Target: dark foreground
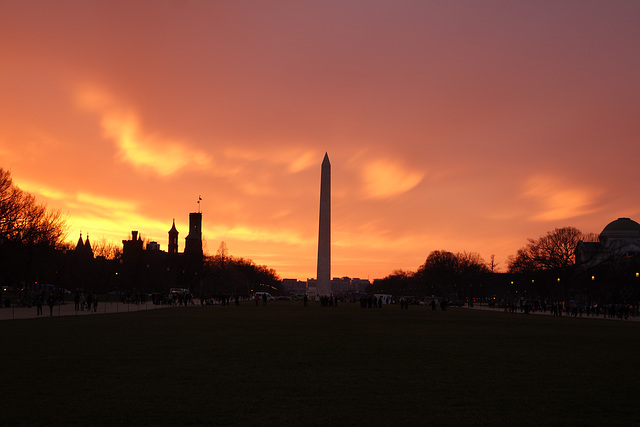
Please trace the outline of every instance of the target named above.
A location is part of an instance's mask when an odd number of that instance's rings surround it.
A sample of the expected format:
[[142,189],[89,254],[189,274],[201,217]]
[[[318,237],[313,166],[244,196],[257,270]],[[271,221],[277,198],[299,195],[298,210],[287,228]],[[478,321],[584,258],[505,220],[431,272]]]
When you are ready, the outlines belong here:
[[265,307],[247,303],[239,307],[193,307],[88,316],[70,316],[1,322],[0,425],[164,425],[609,425],[640,425],[637,397],[640,384],[640,323],[630,322],[520,315],[461,309],[433,312],[427,307],[363,309],[354,304],[336,308],[302,307],[302,303],[271,302]]

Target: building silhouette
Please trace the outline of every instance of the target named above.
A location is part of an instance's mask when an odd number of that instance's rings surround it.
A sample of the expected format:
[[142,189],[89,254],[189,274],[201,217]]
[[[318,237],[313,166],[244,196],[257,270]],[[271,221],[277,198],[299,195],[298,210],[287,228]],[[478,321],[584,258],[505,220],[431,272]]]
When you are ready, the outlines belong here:
[[194,291],[199,288],[203,261],[202,236],[202,214],[198,212],[189,214],[189,233],[185,240],[185,248],[183,253],[178,252],[178,239],[179,233],[174,220],[168,234],[167,251],[162,251],[158,242],[149,242],[145,245],[141,234],[136,230],[132,231],[130,239],[122,241],[123,249],[116,272],[118,287],[129,288],[135,288],[141,291],[165,291],[171,288],[185,288]]
[[85,241],[83,241],[82,234],[81,232],[79,239],[74,250],[74,253],[77,259],[93,259],[94,255],[93,250],[90,243],[88,233]]
[[174,255],[178,253],[178,237],[179,233],[175,225],[175,219],[173,219],[173,223],[171,228],[168,233],[168,253]]
[[605,263],[619,262],[624,261],[625,263],[636,262],[640,261],[640,224],[629,218],[619,218],[606,225],[598,237],[598,242],[579,242],[576,248],[576,264],[583,268],[592,268]]
[[202,223],[202,214],[199,212],[189,213],[189,233],[185,239],[185,248],[184,253],[190,256],[202,258],[203,253],[202,244],[202,233],[201,229]]

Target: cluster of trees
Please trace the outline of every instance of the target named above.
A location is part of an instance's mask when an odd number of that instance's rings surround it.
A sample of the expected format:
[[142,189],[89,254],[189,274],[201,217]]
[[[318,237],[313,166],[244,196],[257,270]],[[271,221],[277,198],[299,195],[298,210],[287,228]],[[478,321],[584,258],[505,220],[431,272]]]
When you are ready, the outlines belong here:
[[36,281],[39,276],[50,270],[55,268],[55,252],[69,247],[65,241],[67,234],[66,218],[58,211],[49,209],[45,205],[37,203],[36,198],[14,185],[10,172],[0,167],[0,282],[15,282]]
[[638,277],[640,269],[640,260],[637,254],[621,253],[609,250],[605,253],[594,253],[598,258],[589,257],[582,259],[576,258],[576,249],[580,242],[598,242],[598,236],[592,233],[586,234],[573,227],[555,228],[538,239],[528,239],[528,243],[508,259],[508,268],[513,277],[511,284],[522,293],[545,299],[548,298],[567,301],[573,300],[587,304],[636,303],[640,300],[640,278]]
[[586,234],[573,227],[555,228],[537,239],[528,239],[527,244],[507,260],[507,273],[494,273],[495,262],[487,263],[476,253],[457,253],[441,250],[431,252],[424,263],[415,272],[398,270],[375,284],[373,291],[422,298],[434,296],[450,299],[466,300],[471,298],[504,300],[509,299],[544,299],[552,301],[574,301],[585,304],[636,303],[640,300],[640,258],[631,254],[606,253],[607,258],[593,262],[593,258],[577,260],[576,252],[579,242],[598,242],[596,234]]
[[575,251],[577,246],[580,241],[587,242],[597,242],[597,236],[594,234],[585,234],[573,227],[566,227],[562,228],[558,228],[537,239],[528,239],[527,245],[517,251],[516,256],[511,256],[508,260],[508,267],[510,272],[515,273],[550,270],[559,271],[567,271],[573,268],[576,262]]
[[256,265],[252,260],[240,257],[236,257],[229,254],[225,242],[221,242],[216,254],[212,256],[205,256],[203,264],[203,292],[210,295],[247,295],[254,291],[269,291],[276,294],[281,286],[281,281],[275,270],[263,265]]
[[56,247],[61,245],[65,241],[67,231],[66,220],[59,211],[47,209],[45,205],[37,203],[33,196],[14,185],[9,171],[0,168],[0,237],[4,244],[11,244],[27,246],[33,246],[42,245]]
[[114,260],[120,258],[122,254],[122,246],[106,240],[106,238],[102,237],[98,239],[92,239],[91,246],[95,257],[102,257],[108,260]]
[[390,293],[397,295],[413,296],[417,298],[436,296],[451,299],[461,299],[487,292],[483,288],[486,274],[491,271],[483,259],[479,254],[471,252],[454,253],[444,250],[431,251],[424,263],[414,272],[397,270],[375,285],[375,292]]

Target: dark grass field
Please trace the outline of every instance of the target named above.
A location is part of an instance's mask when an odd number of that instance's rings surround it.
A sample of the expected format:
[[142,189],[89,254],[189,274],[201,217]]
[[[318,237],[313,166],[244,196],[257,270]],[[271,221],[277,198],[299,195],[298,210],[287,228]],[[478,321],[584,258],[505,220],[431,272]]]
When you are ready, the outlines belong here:
[[337,308],[303,307],[301,303],[273,302],[264,307],[248,303],[239,307],[194,307],[77,317],[63,317],[1,322],[0,424],[5,425],[367,425],[640,425],[640,322],[530,316],[461,309],[433,312],[427,307],[367,309],[345,304]]

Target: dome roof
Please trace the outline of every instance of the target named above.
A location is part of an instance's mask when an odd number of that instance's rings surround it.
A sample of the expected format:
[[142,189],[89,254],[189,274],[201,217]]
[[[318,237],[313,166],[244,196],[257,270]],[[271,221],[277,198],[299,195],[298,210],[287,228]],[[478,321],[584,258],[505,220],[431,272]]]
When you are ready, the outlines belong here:
[[614,221],[613,221],[606,226],[601,233],[599,237],[620,238],[640,238],[640,224],[634,221],[629,218],[620,218]]

